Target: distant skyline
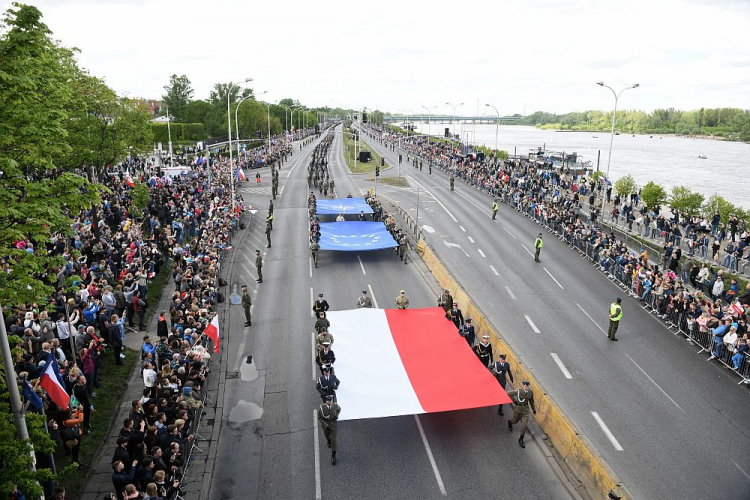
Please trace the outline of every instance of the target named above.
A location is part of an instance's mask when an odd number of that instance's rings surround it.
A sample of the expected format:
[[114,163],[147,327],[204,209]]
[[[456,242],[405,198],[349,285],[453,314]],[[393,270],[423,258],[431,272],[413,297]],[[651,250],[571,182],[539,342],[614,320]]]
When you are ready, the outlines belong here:
[[[624,93],[618,108],[651,111],[657,108],[691,109],[725,107],[750,108],[750,11],[750,1],[634,0],[623,2],[578,0],[560,1],[495,2],[470,0],[459,3],[384,1],[373,3],[333,1],[323,2],[264,2],[172,0],[26,0],[43,11],[44,21],[65,46],[80,48],[80,63],[122,95],[160,100],[171,73],[188,75],[198,99],[206,99],[214,83],[254,78],[251,88],[267,92],[272,103],[291,96],[310,106],[366,107],[391,112],[426,112],[422,107],[435,107],[433,113],[453,114],[450,104],[464,103],[457,114],[487,114],[485,103],[492,103],[504,115],[545,111],[559,114],[590,109],[612,110],[613,94],[594,83],[601,80],[618,90],[638,82],[642,87]],[[4,12],[12,2],[0,0]]]

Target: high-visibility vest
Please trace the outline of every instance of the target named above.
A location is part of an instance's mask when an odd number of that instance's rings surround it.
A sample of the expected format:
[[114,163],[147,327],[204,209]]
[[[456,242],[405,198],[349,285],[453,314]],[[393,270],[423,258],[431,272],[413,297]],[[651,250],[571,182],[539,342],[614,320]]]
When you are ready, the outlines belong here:
[[610,319],[613,321],[619,321],[622,317],[622,309],[620,305],[616,303],[612,303],[610,307]]
[[539,248],[539,249],[543,248],[543,242],[542,238],[537,238],[535,241],[535,248]]
[[497,203],[495,203],[497,202],[493,203],[492,209],[493,211],[497,211],[499,208]]

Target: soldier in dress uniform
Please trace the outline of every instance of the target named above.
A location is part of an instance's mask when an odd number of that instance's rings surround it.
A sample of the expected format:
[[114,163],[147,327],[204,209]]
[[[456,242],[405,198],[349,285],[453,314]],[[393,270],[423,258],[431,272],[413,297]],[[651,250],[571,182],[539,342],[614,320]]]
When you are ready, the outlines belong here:
[[449,289],[445,289],[443,293],[438,299],[438,306],[442,307],[446,313],[452,308],[453,302],[453,298],[450,293]]
[[473,348],[476,354],[484,365],[488,368],[493,358],[492,345],[489,341],[490,337],[486,333],[482,337],[482,341]]
[[323,349],[317,352],[316,358],[316,362],[321,370],[321,374],[323,365],[330,367],[333,374],[334,372],[333,363],[335,363],[335,355],[332,349],[330,348],[331,344],[329,341],[322,341]]
[[323,329],[316,337],[316,351],[323,351],[323,343],[328,342],[331,346],[334,342],[334,339],[331,333],[327,329]]
[[398,310],[399,309],[405,309],[407,308],[409,304],[409,300],[406,296],[404,290],[401,290],[399,294],[395,300],[395,304]]
[[475,329],[472,323],[471,318],[467,318],[460,330],[461,335],[462,335],[469,345],[469,346],[473,348],[475,340]]
[[321,312],[327,312],[329,309],[329,305],[324,298],[324,293],[319,293],[318,297],[313,306],[313,310],[316,316]]
[[357,308],[372,308],[373,306],[371,298],[368,295],[366,290],[362,290],[362,294],[358,299],[357,304]]
[[[514,382],[514,378],[510,366],[506,361],[506,354],[500,354],[497,361],[496,361],[489,367],[495,376],[502,388],[505,390],[508,376],[512,382]],[[503,416],[503,405],[501,404],[498,408],[498,413]]]
[[330,373],[330,367],[328,366],[321,367],[322,375],[317,379],[316,388],[324,402],[327,395],[328,396],[333,396],[333,400],[336,401],[336,391],[340,383],[336,376]]
[[452,307],[445,315],[446,319],[452,321],[456,327],[460,331],[462,326],[464,322],[464,319],[461,311],[458,307],[458,303],[454,302]]
[[508,421],[508,427],[511,432],[513,429],[512,425],[521,421],[521,435],[519,439],[519,445],[525,449],[524,438],[527,427],[529,415],[529,404],[535,415],[536,413],[533,391],[531,390],[529,381],[523,381],[523,389],[519,389],[507,391],[508,396],[510,396],[514,404],[514,417]]
[[244,326],[248,327],[251,326],[251,311],[252,301],[246,285],[242,285],[242,297],[241,304],[243,308],[246,320]]
[[320,247],[319,243],[317,241],[313,241],[310,246],[311,251],[315,267],[317,268],[318,266],[318,254]]
[[331,464],[335,466],[337,462],[336,454],[337,452],[337,423],[341,408],[334,400],[334,396],[326,396],[324,404],[321,404],[318,409],[318,420],[323,430],[324,436],[327,442],[327,446],[331,449]]

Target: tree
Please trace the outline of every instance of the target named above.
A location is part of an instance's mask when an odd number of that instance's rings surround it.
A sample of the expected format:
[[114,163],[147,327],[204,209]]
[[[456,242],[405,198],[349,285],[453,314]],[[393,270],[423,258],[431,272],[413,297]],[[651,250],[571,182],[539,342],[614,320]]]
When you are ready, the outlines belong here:
[[180,122],[184,121],[184,113],[185,107],[191,99],[194,93],[190,81],[186,75],[179,76],[174,73],[170,78],[170,83],[163,88],[167,92],[162,98],[169,108],[169,113],[176,121]]
[[201,123],[205,125],[207,119],[212,110],[212,105],[208,102],[204,100],[196,100],[188,103],[184,111],[184,117],[185,123]]
[[660,206],[667,201],[667,193],[663,186],[652,181],[650,181],[642,188],[641,197],[648,208],[652,209]]
[[715,193],[706,200],[703,206],[703,215],[709,219],[717,212],[720,214],[722,223],[727,223],[729,219],[732,215],[742,218],[744,217],[744,212],[742,208],[736,206],[719,195]]
[[[55,271],[63,262],[42,252],[31,252],[17,248],[16,242],[22,241],[30,244],[29,249],[43,248],[55,238],[71,236],[71,214],[77,214],[99,202],[99,191],[84,178],[68,169],[71,146],[68,141],[69,110],[75,105],[71,83],[77,72],[73,51],[60,46],[52,40],[50,30],[41,20],[42,14],[36,7],[15,3],[4,13],[0,35],[0,161],[0,249],[7,267],[0,275],[0,304],[13,304],[42,302],[54,291]],[[48,469],[29,471],[31,444],[38,453],[50,453],[55,446],[43,429],[43,417],[27,414],[30,442],[17,440],[10,411],[7,388],[3,376],[0,385],[0,496],[7,497],[16,483],[28,498],[39,497],[43,491],[38,485],[52,476]]]
[[629,174],[622,177],[615,182],[614,187],[617,193],[618,193],[622,196],[626,196],[636,192],[637,186],[633,177]]
[[704,198],[702,194],[696,193],[684,186],[675,186],[672,189],[669,199],[670,206],[678,212],[693,216],[700,213]]

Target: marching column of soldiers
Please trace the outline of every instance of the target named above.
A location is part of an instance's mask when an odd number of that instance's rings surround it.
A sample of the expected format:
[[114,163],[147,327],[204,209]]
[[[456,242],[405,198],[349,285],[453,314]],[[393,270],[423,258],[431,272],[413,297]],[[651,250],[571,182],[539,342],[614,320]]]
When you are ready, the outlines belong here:
[[320,142],[314,149],[310,163],[308,166],[308,188],[318,188],[320,194],[327,197],[330,193],[331,197],[334,197],[335,187],[334,180],[330,175],[328,169],[328,159],[329,149],[333,139],[333,132],[329,132],[329,134],[324,138]]
[[336,391],[340,383],[334,372],[333,365],[336,359],[332,346],[334,342],[334,336],[328,331],[330,323],[326,316],[329,305],[321,292],[312,307],[316,318],[315,329],[317,333],[315,345],[316,353],[316,362],[321,373],[316,382],[316,390],[320,395],[323,402],[318,408],[317,417],[323,430],[327,445],[331,450],[331,464],[335,466],[337,462],[337,422],[341,409],[336,400]]

